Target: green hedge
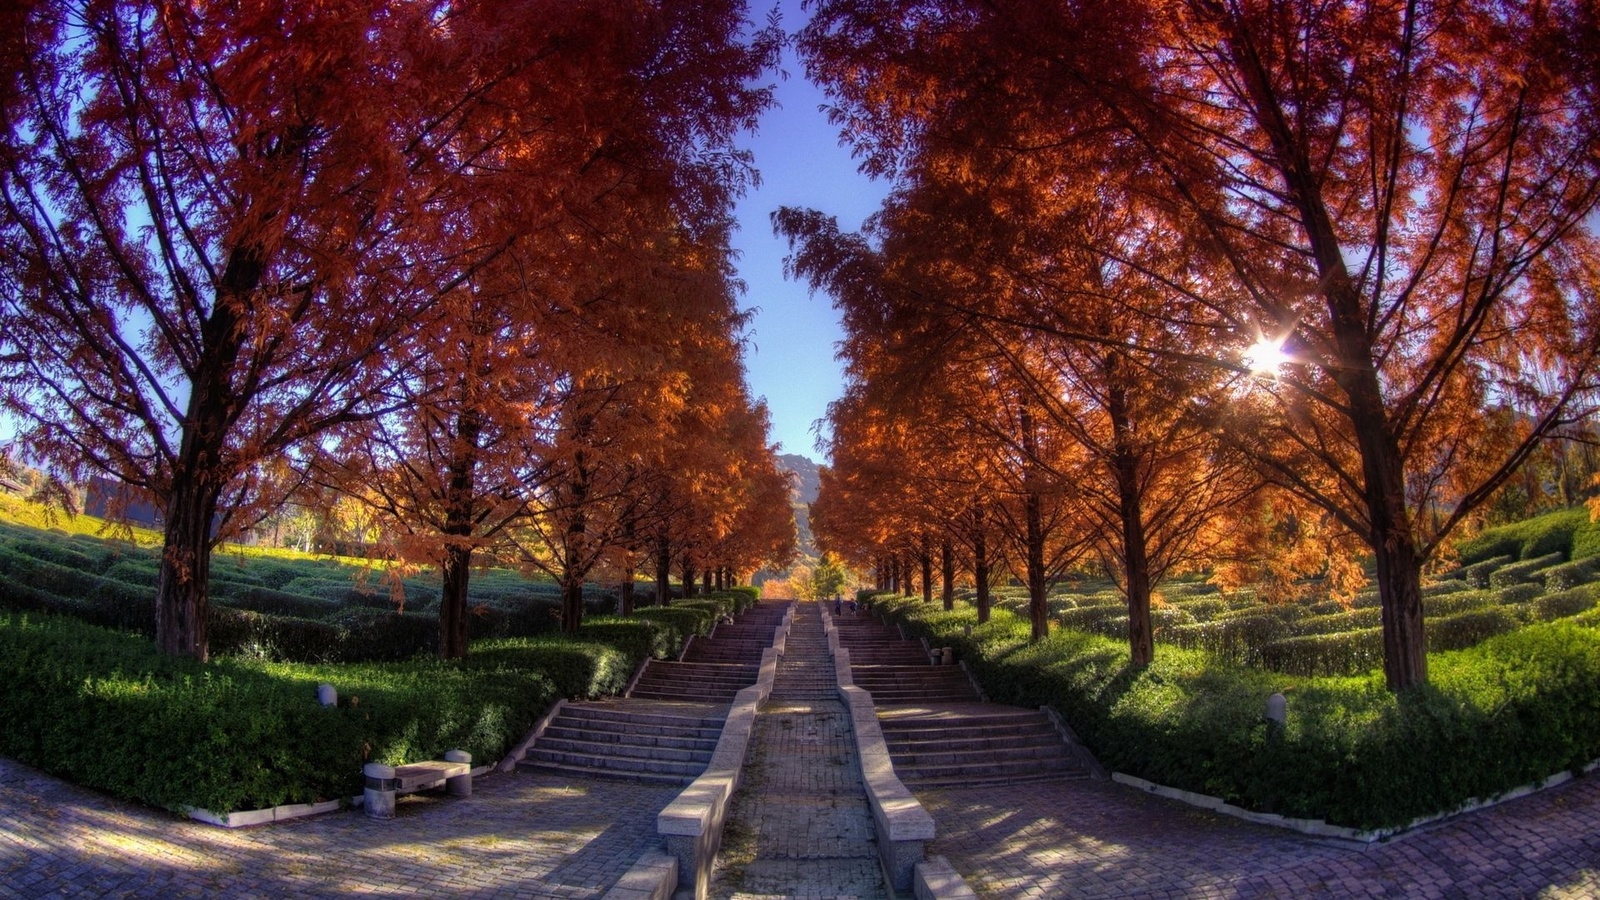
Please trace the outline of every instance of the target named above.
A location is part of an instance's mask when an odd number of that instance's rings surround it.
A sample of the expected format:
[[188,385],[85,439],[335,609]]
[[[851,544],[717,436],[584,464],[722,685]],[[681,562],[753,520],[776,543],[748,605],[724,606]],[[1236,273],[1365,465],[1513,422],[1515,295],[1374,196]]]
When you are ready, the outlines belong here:
[[[1199,651],[1159,647],[1155,664],[1140,672],[1129,667],[1125,643],[1063,630],[1030,645],[1027,623],[1001,610],[981,626],[970,608],[932,617],[917,603],[879,596],[873,608],[942,645],[954,646],[995,701],[1027,706],[1054,705],[1108,767],[1179,788],[1211,794],[1250,808],[1368,828],[1397,826],[1600,758],[1600,631],[1570,622],[1528,626],[1461,652],[1430,654],[1431,685],[1398,697],[1384,689],[1381,676],[1307,679],[1248,669]],[[1290,721],[1281,740],[1270,742],[1261,716],[1268,694],[1287,691]]]
[[613,645],[622,651],[632,660],[641,661],[647,658],[672,659],[679,655],[687,636],[668,624],[639,618],[628,618],[612,616],[595,616],[584,619],[578,631],[577,639]]
[[[361,790],[360,766],[365,760],[399,763],[437,757],[449,748],[467,749],[477,760],[495,760],[541,715],[555,696],[555,685],[537,670],[502,666],[491,672],[435,661],[380,665],[317,666],[255,663],[230,658],[206,663],[158,654],[148,640],[60,617],[8,612],[0,620],[0,753],[116,796],[176,810],[194,806],[220,812],[349,797]],[[314,701],[317,683],[334,683],[342,701],[337,708],[322,708]]]
[[606,644],[570,641],[554,635],[535,638],[499,639],[472,644],[470,654],[460,663],[464,668],[475,671],[490,672],[529,670],[541,672],[551,679],[559,696],[574,699],[589,699],[622,694],[638,663],[622,651]]
[[1475,563],[1499,556],[1508,556],[1521,561],[1558,552],[1567,559],[1589,554],[1576,554],[1574,545],[1580,531],[1588,530],[1590,525],[1588,509],[1579,508],[1553,512],[1516,523],[1487,529],[1478,535],[1461,543],[1458,554],[1463,563]]
[[678,601],[667,607],[647,607],[636,610],[631,618],[652,622],[669,631],[671,643],[681,648],[689,636],[707,636],[718,619],[714,607],[689,606],[686,601]]
[[1489,586],[1502,588],[1517,584],[1532,582],[1542,582],[1542,576],[1535,573],[1563,563],[1563,555],[1558,552],[1543,555],[1500,567],[1489,576]]

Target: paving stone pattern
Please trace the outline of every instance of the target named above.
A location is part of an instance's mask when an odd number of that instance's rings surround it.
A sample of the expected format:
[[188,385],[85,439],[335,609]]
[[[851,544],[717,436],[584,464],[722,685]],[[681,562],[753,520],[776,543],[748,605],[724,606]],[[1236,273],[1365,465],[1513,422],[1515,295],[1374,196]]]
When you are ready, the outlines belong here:
[[917,791],[917,795],[936,820],[940,834],[927,851],[945,855],[980,896],[992,898],[1534,898],[1600,898],[1600,777],[1590,777],[1370,846],[1297,837],[1105,782],[1075,781]]
[[788,638],[785,657],[779,662],[772,695],[758,714],[743,781],[731,807],[723,847],[711,887],[711,896],[720,900],[767,900],[771,898],[879,898],[886,896],[848,714],[836,695],[826,643],[814,604],[800,604]]
[[529,899],[601,897],[643,853],[660,845],[654,818],[681,788],[519,773],[478,779],[471,799],[461,800],[433,794],[400,797],[395,820],[371,820],[359,811],[337,812],[273,825],[227,830],[129,804],[65,783],[8,760],[0,759],[0,898],[314,898],[358,895]]

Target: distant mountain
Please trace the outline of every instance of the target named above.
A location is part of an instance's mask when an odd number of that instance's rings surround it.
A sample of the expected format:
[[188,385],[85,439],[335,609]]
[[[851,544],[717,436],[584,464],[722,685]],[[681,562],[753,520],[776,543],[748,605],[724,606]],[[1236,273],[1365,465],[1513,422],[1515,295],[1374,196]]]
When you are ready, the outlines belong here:
[[820,489],[819,464],[804,456],[797,454],[780,454],[777,458],[779,467],[798,476],[798,484],[791,491],[791,499],[808,506],[816,500]]
[[809,524],[809,507],[817,498],[821,486],[817,463],[804,456],[796,454],[780,454],[777,458],[779,468],[794,475],[794,479],[791,485],[790,498],[797,526],[799,548],[803,554],[814,557],[817,553],[814,537]]

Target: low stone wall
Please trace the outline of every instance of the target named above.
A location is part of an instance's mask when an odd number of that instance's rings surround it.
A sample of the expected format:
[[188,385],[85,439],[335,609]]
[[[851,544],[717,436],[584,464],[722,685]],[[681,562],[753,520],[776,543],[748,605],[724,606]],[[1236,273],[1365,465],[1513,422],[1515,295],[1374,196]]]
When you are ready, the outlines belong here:
[[840,695],[850,714],[864,783],[874,819],[878,847],[883,868],[896,892],[912,890],[916,865],[923,861],[925,844],[935,836],[935,824],[932,817],[896,775],[875,711],[870,693],[854,685],[848,650],[839,646],[838,635],[826,606],[819,603],[830,650],[833,654]]
[[[876,829],[877,844],[884,869],[896,891],[912,889],[915,865],[923,860],[925,843],[935,837],[935,824],[932,817],[896,775],[875,712],[871,694],[853,684],[839,687],[841,696],[850,713],[864,782]],[[841,655],[848,659],[848,651],[840,650]]]
[[707,896],[714,861],[720,846],[726,814],[741,777],[759,708],[771,692],[777,664],[795,612],[792,603],[785,619],[775,633],[773,646],[764,651],[756,683],[739,691],[731,706],[716,748],[706,771],[682,792],[658,815],[657,830],[664,840],[667,854],[676,860],[678,889],[691,892],[699,900]]

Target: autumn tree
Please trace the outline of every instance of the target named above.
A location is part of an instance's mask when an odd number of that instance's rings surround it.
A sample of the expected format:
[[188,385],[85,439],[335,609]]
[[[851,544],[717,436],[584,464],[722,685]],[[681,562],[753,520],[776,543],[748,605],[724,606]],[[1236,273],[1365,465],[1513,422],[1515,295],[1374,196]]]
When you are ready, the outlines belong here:
[[[667,180],[685,211],[718,210],[723,188],[749,161],[731,147],[731,132],[751,124],[767,96],[749,83],[771,58],[774,36],[765,30],[746,43],[742,4],[649,8],[599,3],[409,4],[379,0],[323,6],[62,2],[29,4],[3,50],[19,63],[6,82],[0,278],[4,283],[4,401],[38,455],[75,476],[104,471],[157,498],[165,511],[165,546],[158,589],[157,640],[165,651],[205,657],[206,586],[211,547],[251,508],[275,505],[248,477],[258,463],[294,452],[323,430],[391,410],[413,359],[393,351],[401,338],[438,315],[437,302],[518,241],[526,215],[474,221],[487,198],[559,210],[573,179],[598,169],[618,186],[643,171]],[[603,160],[631,155],[633,166],[608,167]]]
[[[1041,190],[1069,194],[1107,184],[1139,193],[1186,243],[1170,265],[1208,269],[1199,283],[1156,264],[1147,273],[1181,314],[1156,317],[1219,367],[1243,372],[1252,343],[1287,354],[1267,367],[1271,386],[1249,403],[1215,405],[1217,427],[1285,486],[1326,511],[1365,543],[1375,560],[1382,600],[1387,682],[1398,691],[1427,678],[1420,598],[1420,567],[1545,441],[1594,409],[1597,340],[1592,215],[1600,195],[1595,18],[1587,4],[1347,2],[1327,4],[1206,0],[1063,4],[834,0],[822,3],[800,42],[810,73],[834,92],[837,117],[875,170],[888,172],[933,153],[1005,187],[1025,177]],[[1517,410],[1511,429],[1489,431],[1482,411],[1503,402]],[[1093,333],[1075,323],[1021,322],[1093,342]],[[1119,262],[1119,241],[1085,240],[1081,249]]]
[[398,373],[386,351],[462,270],[493,251],[451,241],[443,208],[459,201],[468,147],[449,146],[464,119],[478,109],[472,93],[495,75],[450,58],[455,39],[422,8],[377,2],[300,7],[63,2],[34,4],[20,27],[22,51],[3,130],[5,176],[0,194],[5,402],[37,456],[77,478],[102,471],[155,498],[164,513],[165,542],[157,593],[157,642],[167,652],[204,657],[210,547],[254,504],[269,506],[278,498],[252,495],[251,470],[323,430],[383,404]]

